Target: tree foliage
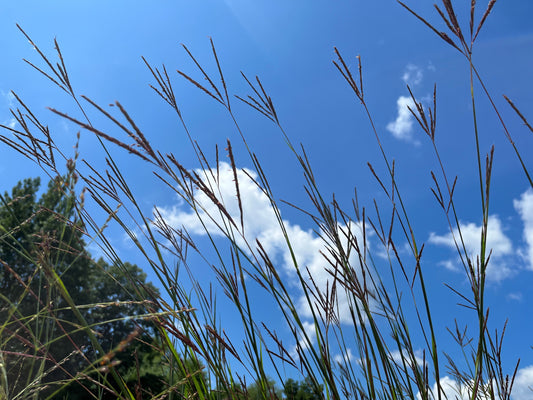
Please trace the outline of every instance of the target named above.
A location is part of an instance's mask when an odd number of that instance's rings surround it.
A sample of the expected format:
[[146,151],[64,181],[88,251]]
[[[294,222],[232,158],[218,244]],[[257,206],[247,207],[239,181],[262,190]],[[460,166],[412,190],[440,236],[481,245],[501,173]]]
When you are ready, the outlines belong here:
[[284,386],[283,391],[286,400],[319,400],[323,399],[323,385],[320,385],[314,381],[311,377],[307,376],[303,381],[299,382],[292,379],[286,379]]
[[[156,310],[153,304],[145,300],[157,295],[157,289],[146,281],[146,275],[135,265],[128,263],[109,264],[102,259],[95,262],[87,251],[83,236],[83,225],[76,219],[73,197],[61,177],[50,181],[47,190],[37,199],[40,183],[39,178],[23,180],[0,198],[0,347],[4,367],[4,392],[12,396],[31,397],[39,392],[39,398],[58,389],[49,383],[73,381],[61,393],[71,398],[81,398],[96,387],[96,382],[107,379],[106,368],[114,365],[134,383],[138,383],[145,373],[150,375],[150,382],[154,390],[158,390],[157,375],[161,373],[160,356],[153,345],[154,327],[148,318],[141,317]],[[89,329],[97,338],[103,354],[95,348],[89,337]],[[86,327],[80,322],[79,315],[85,320]],[[72,308],[72,303],[77,306],[78,315]]]
[[263,381],[256,381],[252,384],[247,387],[246,394],[246,398],[250,400],[281,399],[281,390],[276,386],[276,382],[271,378],[267,378]]

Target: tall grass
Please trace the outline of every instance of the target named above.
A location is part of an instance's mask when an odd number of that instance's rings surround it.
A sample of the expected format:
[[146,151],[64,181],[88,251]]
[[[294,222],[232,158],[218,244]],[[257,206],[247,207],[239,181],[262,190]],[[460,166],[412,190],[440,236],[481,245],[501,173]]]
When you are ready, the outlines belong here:
[[[434,195],[447,221],[470,288],[465,293],[451,287],[474,317],[469,328],[449,327],[459,349],[447,349],[440,344],[436,320],[422,257],[424,247],[395,176],[395,163],[385,149],[364,92],[364,68],[360,57],[355,71],[336,47],[334,64],[345,84],[354,93],[355,106],[367,116],[369,132],[374,136],[382,158],[367,164],[390,204],[361,207],[355,194],[352,209],[345,209],[321,190],[303,146],[294,144],[283,126],[283,112],[277,109],[261,80],[243,75],[250,94],[231,97],[219,56],[211,40],[212,54],[217,68],[212,72],[204,68],[186,46],[182,46],[198,69],[199,80],[187,71],[176,72],[225,109],[243,143],[253,169],[244,171],[236,165],[232,141],[225,143],[229,163],[220,162],[217,148],[215,161],[209,160],[195,140],[180,110],[169,71],[145,61],[155,94],[175,112],[199,163],[196,170],[187,169],[173,153],[155,148],[119,101],[112,114],[86,96],[78,96],[71,84],[59,45],[55,42],[58,62],[53,61],[34,44],[44,65],[26,61],[72,98],[80,113],[78,118],[51,107],[51,111],[99,138],[108,165],[105,171],[62,154],[45,124],[40,121],[17,95],[18,108],[12,111],[19,127],[2,126],[8,131],[0,140],[37,164],[53,177],[61,177],[64,162],[68,165],[66,189],[75,193],[77,216],[89,241],[97,243],[113,263],[122,263],[110,242],[105,226],[114,222],[126,232],[157,279],[163,294],[153,303],[142,290],[132,294],[134,301],[151,301],[145,315],[157,326],[159,352],[167,365],[165,387],[157,398],[244,398],[250,382],[257,382],[264,399],[280,396],[268,381],[271,373],[281,382],[295,374],[308,377],[327,399],[445,399],[452,395],[441,383],[446,374],[457,380],[457,398],[484,399],[509,399],[518,365],[509,370],[502,365],[503,328],[495,333],[489,329],[489,310],[485,300],[486,282],[491,249],[487,245],[494,147],[485,155],[480,146],[478,97],[488,98],[527,179],[533,185],[526,165],[472,58],[476,40],[496,2],[491,0],[477,22],[476,1],[470,3],[468,29],[462,29],[450,0],[435,8],[446,27],[442,30],[402,2],[398,2],[468,61],[477,167],[482,223],[479,254],[468,253],[454,198],[456,183],[443,164],[437,140],[437,91],[435,86],[432,103],[428,108],[409,91],[416,107],[410,110],[431,143],[441,171],[432,174]],[[300,167],[312,209],[303,210],[323,244],[322,256],[329,282],[325,288],[301,261],[266,172],[250,145],[233,109],[243,103],[275,124]],[[155,184],[164,184],[187,204],[205,230],[210,247],[203,247],[186,230],[170,224],[158,207],[149,215],[143,209],[136,192],[107,148],[116,145],[141,160],[154,172]],[[47,264],[48,287],[57,289],[91,339],[96,352],[84,371],[72,372],[69,382],[97,382],[101,392],[90,394],[98,399],[109,393],[118,398],[142,398],[142,387],[132,391],[114,369],[115,352],[105,353],[78,308],[99,306],[74,304],[53,265]],[[247,233],[244,185],[251,182],[266,197],[284,243],[295,278],[291,280],[263,242]],[[11,393],[3,361],[0,370],[2,396],[9,398],[36,397],[48,370],[61,368],[61,359],[45,364],[39,352],[50,344],[39,330],[16,335],[32,338],[34,351],[24,355],[34,360],[36,373],[23,393]],[[277,318],[285,324],[295,346],[284,341],[263,318],[254,297],[259,287],[276,306]],[[217,294],[223,293],[240,321],[241,338],[228,336],[222,323]],[[195,260],[204,259],[215,280],[206,283],[189,263],[192,251]],[[127,142],[90,122],[92,114],[106,117],[114,128],[129,138]],[[221,195],[223,168],[229,168],[234,184],[234,201]],[[109,217],[103,224],[96,222],[85,202],[90,197]],[[46,306],[35,312],[52,323],[59,323]],[[17,304],[13,303],[3,330],[17,319]],[[527,125],[527,120],[511,100],[507,101]],[[376,163],[385,163],[385,174],[377,174]],[[464,354],[464,361],[451,357],[452,353]],[[351,354],[350,343],[356,343],[357,354]],[[409,255],[399,251],[407,243]],[[298,301],[295,291],[302,294],[303,304]],[[83,191],[76,191],[75,183],[83,185]],[[340,299],[349,307],[340,310]],[[341,352],[341,362],[332,355]],[[0,358],[7,353],[2,344]],[[80,355],[83,343],[77,344]]]

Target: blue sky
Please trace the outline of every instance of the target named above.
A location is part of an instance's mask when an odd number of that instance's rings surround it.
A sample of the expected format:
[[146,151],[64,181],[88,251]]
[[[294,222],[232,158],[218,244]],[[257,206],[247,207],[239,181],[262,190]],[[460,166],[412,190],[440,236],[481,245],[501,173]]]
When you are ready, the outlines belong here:
[[[164,62],[175,85],[177,99],[192,134],[213,162],[215,144],[222,150],[231,138],[238,168],[252,167],[230,119],[220,106],[176,75],[176,68],[200,77],[179,43],[185,44],[208,70],[216,74],[208,37],[213,38],[231,94],[249,94],[239,72],[260,77],[273,100],[283,126],[293,143],[303,143],[326,199],[334,192],[340,204],[348,208],[356,186],[361,204],[371,209],[373,199],[386,208],[386,198],[366,166],[369,161],[381,175],[385,170],[377,144],[362,108],[332,63],[335,45],[355,71],[357,54],[362,56],[366,100],[387,154],[396,160],[397,179],[419,241],[426,243],[424,266],[441,328],[453,325],[456,314],[468,322],[469,315],[455,305],[458,300],[442,283],[467,291],[468,287],[453,248],[446,221],[432,194],[430,171],[439,171],[430,141],[405,110],[410,98],[405,85],[409,83],[415,95],[427,104],[437,83],[438,111],[436,142],[450,178],[457,175],[456,205],[469,250],[476,253],[481,217],[467,61],[392,0],[365,2],[205,0],[201,2],[179,1],[90,1],[11,2],[0,5],[0,124],[12,124],[8,110],[14,103],[9,90],[14,90],[54,131],[57,143],[69,152],[75,141],[76,127],[49,113],[48,106],[77,115],[68,97],[20,60],[24,57],[41,65],[38,56],[15,26],[18,22],[46,54],[53,55],[53,37],[59,41],[75,91],[103,105],[119,100],[140,125],[154,147],[173,153],[187,169],[199,168],[185,134],[172,113],[147,85],[154,82],[140,57],[159,67]],[[530,346],[533,263],[533,195],[499,123],[477,84],[477,101],[481,150],[484,155],[494,144],[495,152],[489,225],[489,245],[493,250],[487,294],[494,329],[508,318],[506,367],[520,356],[522,370],[515,398],[533,398],[519,391],[533,384],[533,359]],[[510,97],[528,117],[532,108],[531,73],[533,69],[533,3],[528,1],[506,2],[498,2],[478,38],[473,58],[528,166],[533,164],[529,151],[533,138],[503,100],[502,93]],[[276,196],[308,210],[312,206],[304,193],[302,173],[275,126],[233,99],[235,112],[250,146],[258,155]],[[190,212],[161,184],[157,182],[145,164],[133,160],[118,149],[112,150],[147,211],[157,205],[172,224],[185,226],[202,244],[203,236]],[[261,237],[283,267],[285,254],[261,193],[243,178],[241,183],[249,195],[245,208],[247,235]],[[283,217],[292,234],[303,264],[308,265],[325,287],[319,252],[322,246],[308,217],[289,207],[282,207]],[[19,179],[42,174],[38,167],[3,145],[0,149],[1,190],[9,190]],[[83,131],[80,146],[81,156],[101,167],[103,155],[92,135]],[[407,4],[432,22],[445,29],[429,1],[411,0]],[[111,239],[121,255],[132,262],[142,262],[117,229]],[[467,19],[469,7],[456,9],[463,22]],[[231,199],[233,182],[228,174],[226,196]],[[108,127],[95,113],[93,122]],[[446,333],[442,343],[453,345]],[[261,309],[267,319],[271,310]]]

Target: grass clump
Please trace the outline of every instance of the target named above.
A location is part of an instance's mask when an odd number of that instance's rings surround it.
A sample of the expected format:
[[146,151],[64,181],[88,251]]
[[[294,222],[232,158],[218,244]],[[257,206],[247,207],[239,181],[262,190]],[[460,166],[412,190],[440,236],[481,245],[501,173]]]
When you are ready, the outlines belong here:
[[[449,329],[465,360],[456,360],[441,343],[423,261],[424,244],[420,241],[395,173],[395,163],[385,149],[364,92],[364,68],[360,57],[355,71],[336,47],[334,65],[367,117],[383,160],[367,163],[389,203],[363,208],[355,195],[349,210],[321,191],[303,145],[294,145],[284,128],[282,116],[261,80],[243,75],[250,94],[232,97],[215,46],[210,42],[216,69],[212,74],[198,62],[190,49],[183,45],[202,79],[180,70],[176,72],[226,109],[253,168],[238,168],[233,142],[227,140],[224,152],[230,162],[221,162],[217,147],[215,161],[209,160],[193,137],[178,104],[170,73],[165,66],[158,68],[143,58],[153,79],[152,89],[176,114],[196,156],[199,169],[187,169],[173,153],[157,149],[119,101],[113,114],[86,96],[79,96],[72,87],[58,42],[54,42],[59,62],[53,62],[31,41],[45,65],[26,61],[71,97],[79,110],[80,118],[51,107],[52,112],[97,137],[106,156],[106,170],[78,160],[78,153],[68,159],[55,144],[53,135],[16,93],[18,108],[11,111],[19,127],[2,126],[8,131],[0,140],[40,166],[51,176],[68,203],[67,209],[48,208],[47,220],[57,224],[58,244],[51,247],[43,240],[27,245],[12,239],[42,211],[33,211],[4,232],[1,239],[35,268],[29,275],[40,278],[33,287],[26,277],[19,279],[21,293],[6,300],[0,358],[1,394],[7,398],[65,397],[69,386],[81,385],[87,398],[192,398],[205,399],[266,398],[442,399],[446,398],[509,399],[519,364],[510,369],[503,366],[502,349],[504,327],[492,334],[485,294],[491,250],[487,245],[494,149],[483,155],[478,130],[477,96],[486,96],[498,118],[528,182],[533,185],[523,158],[473,61],[474,44],[496,2],[492,0],[476,22],[476,1],[470,3],[468,29],[462,29],[451,0],[445,0],[436,9],[446,28],[442,30],[402,2],[398,2],[468,61],[482,227],[479,254],[471,254],[465,242],[455,200],[456,178],[449,177],[437,144],[437,89],[428,108],[409,90],[414,106],[409,109],[433,147],[440,171],[432,174],[434,196],[447,221],[470,288],[466,293],[451,287],[475,318],[467,330],[457,325]],[[257,154],[252,149],[234,111],[238,104],[245,104],[275,124],[303,173],[311,210],[289,203],[309,217],[322,248],[322,270],[304,264],[294,241],[295,233],[282,217],[281,206]],[[115,145],[142,161],[153,171],[156,183],[166,185],[188,208],[211,247],[207,248],[191,233],[170,221],[163,207],[147,213],[109,149]],[[74,252],[69,231],[78,232],[75,239],[97,244],[112,264],[96,263],[129,295],[116,301],[131,312],[116,319],[107,311],[114,305],[96,297],[91,303],[74,295],[75,285],[65,283],[69,273],[91,258],[80,247]],[[264,239],[247,225],[249,187],[254,187],[269,206],[269,215],[293,273],[290,280]],[[145,282],[143,275],[117,255],[107,234],[110,223],[122,228],[156,278],[160,292]],[[255,295],[259,289],[273,305],[295,344],[289,347],[261,315]],[[82,362],[55,381],[47,378],[72,358],[71,354],[55,357],[54,342],[67,339]],[[238,340],[227,334],[221,317],[217,295],[223,292],[243,335]],[[29,358],[28,377],[22,385],[12,383],[5,359],[10,355]],[[129,326],[112,344],[98,330],[118,321]],[[205,282],[190,262],[191,255],[206,262],[213,282]],[[10,342],[31,336],[33,352],[10,351]],[[99,224],[85,203],[90,198],[108,217]],[[16,262],[4,262],[4,276],[17,280]],[[113,129],[98,128],[91,121],[92,112],[108,121]],[[22,300],[34,297],[35,313],[22,311]],[[456,382],[456,394],[444,385],[446,374]],[[522,112],[508,99],[509,104],[531,130]],[[60,310],[48,306],[52,292]],[[385,174],[377,173],[376,162],[384,162]],[[299,384],[289,377],[293,373],[306,378]],[[283,391],[276,387],[271,374],[283,385]],[[58,330],[67,320],[71,329]],[[23,334],[13,328],[14,323],[24,328]],[[67,168],[66,179],[61,172],[64,163]],[[126,140],[111,132],[116,128]],[[357,354],[352,354],[350,343],[354,343]],[[117,334],[116,326],[107,333]]]

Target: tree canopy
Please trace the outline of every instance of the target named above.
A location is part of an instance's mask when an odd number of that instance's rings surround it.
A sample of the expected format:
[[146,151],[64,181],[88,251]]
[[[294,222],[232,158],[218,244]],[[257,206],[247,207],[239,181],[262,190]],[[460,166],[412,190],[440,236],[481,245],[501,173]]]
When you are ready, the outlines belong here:
[[[26,397],[37,391],[40,397],[53,393],[58,389],[51,382],[77,381],[66,386],[59,396],[73,398],[87,398],[87,391],[95,390],[97,379],[105,379],[108,365],[117,365],[124,376],[130,376],[132,382],[139,382],[143,373],[149,374],[151,386],[156,392],[159,388],[155,364],[161,369],[160,355],[150,343],[153,339],[154,327],[148,318],[141,317],[156,310],[150,300],[159,293],[152,284],[147,282],[145,273],[138,266],[128,263],[108,263],[102,259],[94,260],[87,251],[83,236],[83,225],[76,217],[73,195],[67,189],[62,178],[53,179],[38,199],[40,178],[21,180],[10,192],[0,196],[0,356],[4,366],[3,392],[9,397],[22,393]],[[96,349],[90,338],[91,333],[97,338],[100,350]],[[143,361],[144,373],[135,367],[139,360]]]
[[287,379],[285,382],[283,391],[286,400],[319,400],[323,399],[323,386],[316,383],[310,377],[306,377],[303,381],[299,382],[292,379]]

